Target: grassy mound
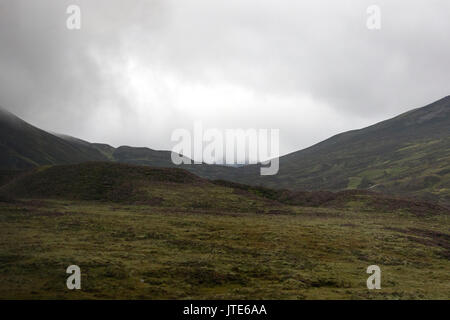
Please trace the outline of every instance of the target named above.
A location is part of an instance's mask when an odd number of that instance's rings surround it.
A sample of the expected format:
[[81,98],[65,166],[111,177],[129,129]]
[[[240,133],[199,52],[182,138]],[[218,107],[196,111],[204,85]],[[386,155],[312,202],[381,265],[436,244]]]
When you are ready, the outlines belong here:
[[252,186],[225,181],[210,181],[199,177],[185,170],[177,168],[164,168],[105,162],[88,162],[79,164],[40,167],[15,176],[10,182],[0,187],[0,202],[10,202],[14,199],[55,199],[105,201],[168,207],[199,211],[206,210],[245,212],[292,212],[293,207],[312,207],[346,209],[361,211],[395,212],[404,211],[424,216],[449,213],[448,209],[436,204],[410,199],[395,198],[373,192],[361,190],[348,190],[339,192],[321,191],[308,192]]
[[52,199],[97,201],[128,204],[135,204],[171,208],[175,210],[202,211],[214,210],[218,213],[225,211],[242,212],[264,212],[272,209],[274,205],[283,207],[284,205],[260,196],[236,193],[233,188],[214,184],[183,169],[154,167],[106,162],[88,162],[79,164],[40,167],[21,174],[6,184],[0,187],[0,202],[11,202],[15,199]]
[[195,185],[204,184],[208,182],[184,170],[175,168],[154,168],[146,166],[136,166],[132,165],[102,162],[89,162],[78,164],[40,167],[22,175],[0,189],[0,194],[18,198],[56,198],[88,200],[126,201],[145,200],[146,196],[145,189],[153,185],[168,184],[184,184]]

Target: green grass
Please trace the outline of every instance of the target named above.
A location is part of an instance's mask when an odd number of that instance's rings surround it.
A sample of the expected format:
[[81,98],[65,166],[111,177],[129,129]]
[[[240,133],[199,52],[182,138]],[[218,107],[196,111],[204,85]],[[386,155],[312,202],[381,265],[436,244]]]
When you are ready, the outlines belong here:
[[347,188],[348,189],[357,189],[360,184],[362,180],[362,178],[360,177],[351,177],[349,178],[349,182]]
[[[220,208],[193,208],[175,199],[169,206],[161,205],[156,206],[65,200],[28,200],[0,204],[0,299],[79,299],[351,299],[448,299],[450,295],[449,215],[418,216],[405,211],[391,212],[360,210],[361,204],[354,204],[353,209],[311,208],[290,206],[287,213],[257,213],[253,206],[245,206],[238,212],[227,206]],[[65,269],[72,264],[80,265],[82,275],[82,290],[70,291],[65,286],[66,276]],[[373,264],[380,266],[382,273],[382,290],[370,291],[366,288],[366,267]],[[220,197],[230,197],[223,188]]]
[[[23,174],[2,187],[0,195],[0,299],[229,299],[448,299],[450,295],[448,276],[450,269],[450,249],[449,210],[434,204],[388,197],[368,192],[348,190],[337,193],[325,192],[297,192],[244,185],[223,181],[208,181],[183,170],[107,163],[86,163],[77,165],[49,166]],[[374,263],[382,269],[382,290],[370,292],[366,287],[366,268]],[[73,264],[80,266],[82,274],[82,290],[72,292],[66,288],[66,268]]]

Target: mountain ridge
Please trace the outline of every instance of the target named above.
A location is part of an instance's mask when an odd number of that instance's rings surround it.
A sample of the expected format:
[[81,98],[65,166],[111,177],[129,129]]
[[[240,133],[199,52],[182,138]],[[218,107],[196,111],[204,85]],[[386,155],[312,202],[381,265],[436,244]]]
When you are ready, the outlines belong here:
[[[363,128],[340,133],[307,148],[280,157],[280,169],[278,174],[273,176],[259,176],[260,164],[235,167],[216,165],[184,165],[178,166],[204,178],[227,180],[239,183],[297,190],[325,190],[336,191],[350,189],[368,189],[381,192],[412,196],[450,204],[450,95],[422,107],[413,109],[394,117]],[[24,169],[47,164],[64,164],[91,161],[110,161],[159,167],[176,167],[171,160],[171,151],[158,150],[142,147],[121,146],[117,148],[101,143],[92,143],[73,137],[62,134],[52,134],[32,126],[4,109],[0,109],[0,150],[2,154],[0,169]]]
[[87,161],[101,161],[106,159],[98,150],[79,144],[75,144],[36,127],[24,121],[2,107],[0,110],[0,152],[2,155],[0,158],[0,169],[25,169],[40,165],[72,163]]
[[[338,134],[308,148],[291,153],[280,158],[280,172],[277,176],[259,177],[247,177],[243,179],[247,183],[251,180],[255,183],[273,187],[285,187],[289,186],[294,189],[319,190],[317,189],[338,190],[350,188],[374,188],[378,191],[408,193],[412,195],[417,194],[413,189],[426,179],[436,179],[434,190],[424,185],[422,191],[426,188],[430,199],[438,200],[441,192],[448,202],[450,190],[449,182],[450,178],[446,172],[450,167],[450,95],[424,107],[413,109],[388,120],[382,121],[371,126]],[[252,168],[246,168],[248,176]],[[383,179],[384,171],[386,175]]]

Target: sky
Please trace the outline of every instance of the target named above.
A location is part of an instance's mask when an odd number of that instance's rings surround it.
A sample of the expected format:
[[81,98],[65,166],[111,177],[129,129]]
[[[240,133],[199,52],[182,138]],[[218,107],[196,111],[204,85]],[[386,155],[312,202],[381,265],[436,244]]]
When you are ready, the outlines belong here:
[[[140,0],[69,0],[0,0],[0,105],[32,124],[45,130],[71,135],[88,141],[108,143],[116,147],[124,145],[170,150],[174,144],[171,140],[172,131],[181,128],[192,130],[195,122],[200,120],[204,128],[227,129],[280,129],[280,153],[285,154],[307,147],[340,132],[364,127],[417,107],[423,106],[450,94],[450,18],[450,1],[446,0],[369,0]],[[66,11],[71,4],[80,7],[81,29],[67,29],[66,22],[70,15]],[[377,5],[381,11],[380,29],[369,29],[367,7]]]

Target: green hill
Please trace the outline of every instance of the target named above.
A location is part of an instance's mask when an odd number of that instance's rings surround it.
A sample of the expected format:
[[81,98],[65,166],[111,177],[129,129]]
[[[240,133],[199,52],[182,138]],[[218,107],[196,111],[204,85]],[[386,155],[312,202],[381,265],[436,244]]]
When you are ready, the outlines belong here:
[[42,165],[75,163],[87,161],[103,161],[108,159],[98,150],[88,145],[77,143],[73,143],[30,125],[4,109],[0,108],[0,169],[25,169]]
[[413,196],[450,203],[450,96],[429,105],[407,112],[396,117],[359,130],[355,130],[339,134],[313,146],[280,158],[280,169],[278,175],[261,177],[258,173],[258,165],[236,169],[241,172],[231,178],[242,183],[260,184],[264,186],[300,190],[325,190],[368,189],[388,193]]
[[185,170],[178,168],[164,168],[107,162],[87,162],[78,164],[47,166],[39,167],[17,175],[0,187],[0,200],[13,201],[17,199],[55,199],[95,201],[129,204],[154,205],[165,207],[187,209],[206,209],[231,210],[239,212],[252,210],[257,211],[269,210],[276,205],[277,207],[285,206],[270,199],[247,192],[236,192],[232,186],[220,185],[199,177]]
[[[259,176],[259,164],[236,168],[216,165],[185,165],[179,166],[203,178],[227,180],[244,184],[259,185],[277,189],[306,190],[324,190],[335,191],[351,189],[361,189],[424,199],[450,205],[450,97],[446,97],[427,106],[415,109],[393,118],[362,129],[344,132],[308,148],[281,157],[279,174],[272,176]],[[78,163],[88,161],[110,161],[157,167],[175,167],[170,158],[171,152],[125,146],[115,148],[106,144],[92,143],[64,135],[53,135],[32,126],[6,111],[0,111],[0,169],[24,169],[42,165]]]
[[206,181],[184,170],[175,168],[153,168],[146,166],[137,166],[125,164],[117,164],[109,162],[87,162],[78,164],[70,165],[45,166],[34,169],[13,180],[2,189],[14,197],[36,198],[49,197],[70,199],[91,200],[130,201],[139,199],[147,200],[143,190],[152,186],[166,183],[198,185],[206,183]]
[[391,212],[402,210],[421,215],[448,213],[447,209],[431,203],[391,197],[368,191],[343,191],[334,193],[325,191],[308,192],[250,186],[221,180],[211,181],[199,177],[186,170],[178,168],[164,168],[105,162],[88,162],[70,165],[44,166],[20,174],[6,182],[0,189],[1,199],[51,199],[84,200],[134,204],[159,205],[175,208],[216,209],[231,209],[239,212],[252,210],[260,212],[289,212],[291,206],[360,209]]

